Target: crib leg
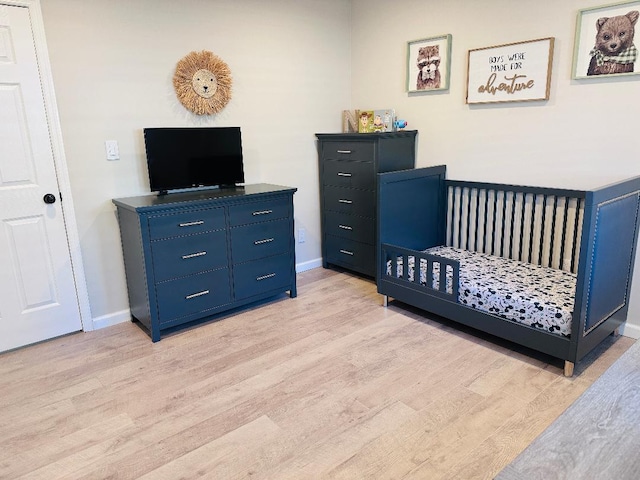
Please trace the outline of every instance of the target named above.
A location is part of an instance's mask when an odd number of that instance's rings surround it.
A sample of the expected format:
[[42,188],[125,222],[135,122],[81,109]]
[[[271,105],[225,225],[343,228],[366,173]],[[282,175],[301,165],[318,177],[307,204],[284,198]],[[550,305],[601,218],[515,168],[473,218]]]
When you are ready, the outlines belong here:
[[387,295],[383,295],[383,306],[386,307],[388,306],[388,297]]
[[564,368],[564,376],[567,377],[573,377],[574,367],[575,364],[573,362],[565,361]]
[[612,332],[612,336],[617,337],[620,335],[620,329],[619,327],[617,328]]

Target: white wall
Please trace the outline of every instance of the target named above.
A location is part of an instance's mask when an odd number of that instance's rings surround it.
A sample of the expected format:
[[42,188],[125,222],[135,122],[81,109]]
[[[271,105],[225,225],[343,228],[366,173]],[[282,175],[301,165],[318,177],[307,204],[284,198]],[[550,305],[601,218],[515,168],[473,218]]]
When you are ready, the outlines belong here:
[[[470,1],[405,0],[401,2],[374,0],[352,0],[352,109],[395,108],[399,117],[409,121],[409,128],[419,130],[418,166],[447,164],[449,178],[479,180],[574,188],[590,188],[629,176],[640,175],[638,117],[638,101],[640,97],[640,76],[571,80],[573,41],[578,10],[603,4],[602,0],[496,0]],[[467,50],[555,36],[550,99],[548,101],[469,106],[465,105]],[[449,91],[408,96],[406,92],[406,41],[438,36],[452,34],[451,79]],[[636,279],[632,287],[629,318],[624,334],[640,338],[640,254],[635,265]]]
[[[295,245],[298,265],[319,265],[320,249],[316,132],[336,132],[341,128],[341,111],[350,105],[350,4],[348,0],[208,0],[43,0],[41,4],[71,183],[92,312],[97,327],[128,318],[128,304],[118,226],[111,198],[149,193],[142,129],[151,126],[238,126],[242,127],[247,183],[263,182],[298,187],[294,200],[296,226],[306,228],[306,243]],[[183,56],[192,51],[209,50],[220,56],[230,67],[234,81],[232,101],[219,115],[201,118],[186,111],[177,100],[171,83],[176,64]],[[109,162],[105,159],[104,140],[118,140],[121,160]]]

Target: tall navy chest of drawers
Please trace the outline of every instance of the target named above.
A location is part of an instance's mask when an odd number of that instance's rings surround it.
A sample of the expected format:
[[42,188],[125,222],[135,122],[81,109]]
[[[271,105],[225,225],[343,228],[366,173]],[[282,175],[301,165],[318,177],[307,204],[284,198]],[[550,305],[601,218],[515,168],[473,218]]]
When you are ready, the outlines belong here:
[[391,171],[415,168],[416,131],[400,131],[396,132],[363,134],[315,134],[318,139],[321,209],[322,249],[322,261],[325,268],[332,264],[373,277],[376,271],[376,236],[377,174]]
[[160,195],[151,195],[114,199],[120,228],[131,315],[145,326],[154,342],[160,340],[161,331],[207,317],[288,291],[292,298],[296,296],[293,205],[295,188],[264,184],[255,184],[242,187]]

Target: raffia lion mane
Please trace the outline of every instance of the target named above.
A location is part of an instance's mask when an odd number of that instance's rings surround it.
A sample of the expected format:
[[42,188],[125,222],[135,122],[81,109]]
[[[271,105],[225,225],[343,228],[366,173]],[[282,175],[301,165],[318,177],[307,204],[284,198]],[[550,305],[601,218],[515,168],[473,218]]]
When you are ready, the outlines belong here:
[[[225,107],[231,98],[231,90],[232,82],[231,71],[225,62],[211,52],[204,50],[200,52],[191,52],[177,63],[173,79],[173,85],[179,100],[187,109],[198,115],[204,115],[217,113]],[[198,73],[210,73],[215,79],[215,89],[213,94],[207,94],[196,91],[197,80],[194,76]]]

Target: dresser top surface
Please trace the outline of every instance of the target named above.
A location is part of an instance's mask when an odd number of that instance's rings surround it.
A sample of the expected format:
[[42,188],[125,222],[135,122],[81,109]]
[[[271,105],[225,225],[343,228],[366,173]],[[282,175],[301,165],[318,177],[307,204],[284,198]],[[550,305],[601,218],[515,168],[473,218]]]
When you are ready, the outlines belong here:
[[363,133],[317,133],[315,134],[317,138],[322,140],[326,139],[331,140],[366,140],[370,141],[379,138],[415,137],[417,134],[417,130],[400,130],[393,132],[385,132]]
[[252,184],[230,188],[217,188],[187,192],[171,193],[162,195],[152,194],[113,199],[112,201],[116,206],[125,208],[131,210],[140,210],[171,207],[178,207],[182,204],[190,203],[224,201],[277,193],[296,192],[297,188],[293,187],[260,183],[262,184]]

